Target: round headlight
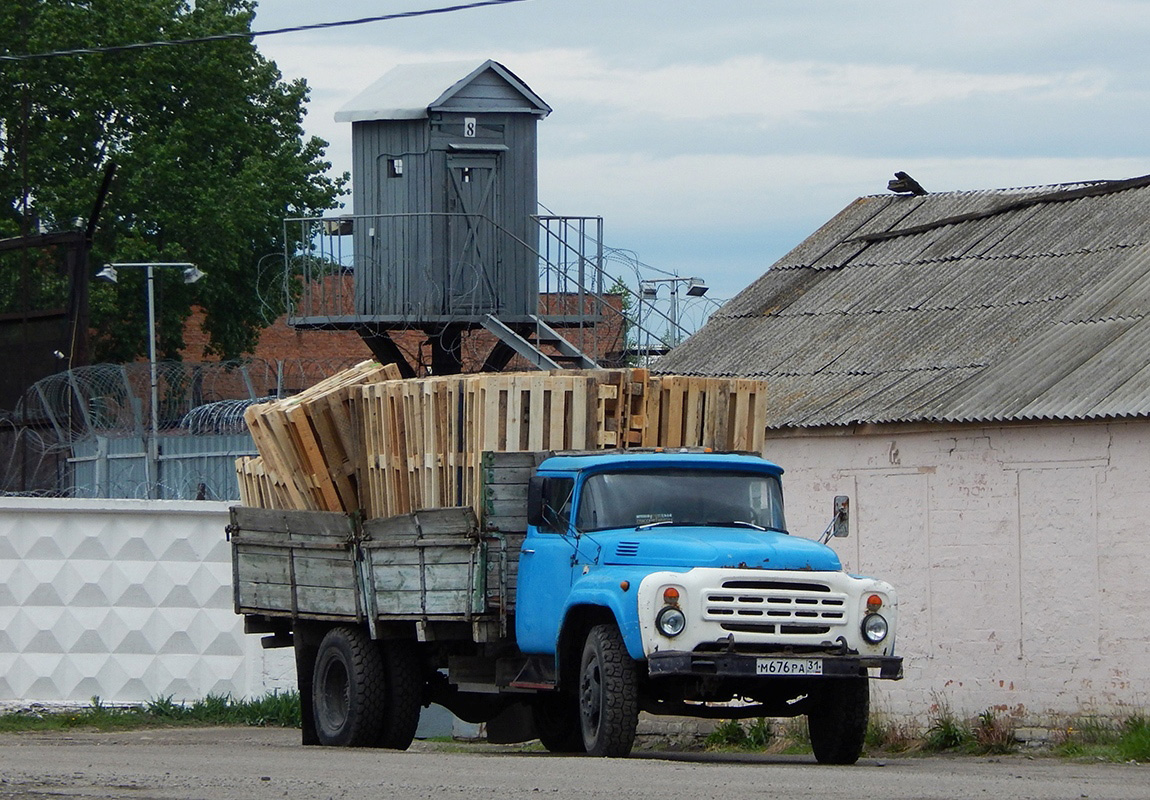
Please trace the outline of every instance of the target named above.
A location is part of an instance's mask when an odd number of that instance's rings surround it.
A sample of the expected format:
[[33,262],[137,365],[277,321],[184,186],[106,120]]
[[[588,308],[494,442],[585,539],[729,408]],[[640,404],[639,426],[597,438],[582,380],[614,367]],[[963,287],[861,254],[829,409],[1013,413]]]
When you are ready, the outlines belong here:
[[659,632],[668,637],[673,637],[678,635],[684,630],[686,623],[686,618],[682,611],[677,607],[669,606],[663,608],[657,615],[655,623]]
[[861,629],[862,634],[869,643],[876,644],[885,639],[888,633],[888,624],[885,618],[879,614],[870,614],[865,617],[862,624]]

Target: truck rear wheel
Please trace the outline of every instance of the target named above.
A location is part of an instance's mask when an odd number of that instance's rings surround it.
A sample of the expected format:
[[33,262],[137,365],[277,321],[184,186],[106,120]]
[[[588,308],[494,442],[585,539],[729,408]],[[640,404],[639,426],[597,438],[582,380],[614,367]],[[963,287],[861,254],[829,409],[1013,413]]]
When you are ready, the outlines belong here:
[[869,716],[869,683],[866,677],[826,679],[813,699],[813,705],[807,716],[811,745],[818,763],[846,765],[855,763],[862,753]]
[[601,624],[593,627],[588,634],[583,650],[579,674],[579,712],[584,746],[588,754],[597,756],[620,757],[628,755],[634,742],[638,720],[638,681],[636,665],[627,652],[624,641],[617,627],[610,624]]
[[319,645],[313,679],[313,703],[316,733],[320,743],[329,746],[370,746],[376,741],[385,711],[384,688],[384,668],[382,654],[365,632],[356,627],[338,626],[328,631]]
[[532,716],[536,734],[541,743],[549,752],[560,753],[581,753],[585,752],[579,707],[575,697],[565,692],[540,694],[532,704]]
[[320,744],[331,746],[383,747],[406,750],[413,739],[418,722],[422,687],[418,660],[410,642],[396,641],[382,645],[372,640],[364,630],[351,626],[337,626],[328,631],[319,645],[314,672],[312,697],[316,734]]
[[390,749],[405,750],[411,745],[417,729],[422,705],[423,687],[422,673],[415,643],[407,640],[394,639],[382,643],[385,674],[384,698],[385,710],[376,746]]

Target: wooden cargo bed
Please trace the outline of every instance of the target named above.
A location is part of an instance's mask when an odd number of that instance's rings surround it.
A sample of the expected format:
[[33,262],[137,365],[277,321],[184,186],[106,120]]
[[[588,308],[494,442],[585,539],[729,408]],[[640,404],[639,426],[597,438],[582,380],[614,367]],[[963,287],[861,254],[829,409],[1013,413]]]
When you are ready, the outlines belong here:
[[470,508],[429,509],[406,515],[360,523],[357,517],[336,512],[274,511],[238,506],[232,508],[229,532],[233,553],[234,603],[237,614],[317,620],[366,622],[373,630],[378,622],[407,620],[420,623],[453,621],[495,623],[505,631],[507,607],[487,603],[489,580],[494,580],[493,594],[506,597],[506,585],[498,570],[488,572],[488,545]]

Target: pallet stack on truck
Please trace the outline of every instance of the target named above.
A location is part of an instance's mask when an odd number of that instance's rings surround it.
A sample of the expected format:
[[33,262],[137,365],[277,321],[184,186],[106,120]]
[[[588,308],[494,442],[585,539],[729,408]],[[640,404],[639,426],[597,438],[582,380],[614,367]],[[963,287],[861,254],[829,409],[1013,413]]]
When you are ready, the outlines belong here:
[[[460,375],[403,380],[390,368],[366,362],[299,395],[250,408],[246,417],[261,455],[238,460],[242,505],[233,508],[231,526],[236,612],[244,615],[246,632],[263,634],[265,647],[295,647],[306,743],[406,748],[413,738],[421,706],[436,701],[466,721],[487,723],[489,739],[509,741],[539,738],[550,750],[617,756],[631,751],[639,709],[674,708],[703,716],[738,715],[729,706],[718,712],[702,701],[740,698],[743,671],[782,666],[855,670],[862,678],[824,683],[857,688],[808,712],[819,760],[845,764],[857,758],[866,716],[866,669],[881,665],[884,678],[902,671],[891,647],[872,657],[835,642],[826,658],[745,658],[736,655],[661,661],[668,677],[655,681],[646,672],[629,580],[611,586],[631,609],[571,597],[550,644],[523,652],[524,630],[535,630],[544,605],[615,570],[600,537],[583,534],[568,516],[550,539],[565,542],[556,585],[538,584],[525,599],[517,581],[521,557],[543,561],[523,539],[550,529],[560,513],[555,487],[567,486],[567,502],[578,492],[555,465],[575,465],[589,474],[616,468],[719,475],[733,465],[776,485],[780,470],[757,457],[680,455],[686,448],[760,453],[765,432],[766,385],[759,381],[651,375],[642,369]],[[751,600],[792,604],[772,613],[800,616],[799,603],[831,604],[824,616],[856,619],[838,608],[863,602],[788,572],[803,579],[789,592],[776,580]],[[710,536],[758,536],[748,552],[756,552],[773,532],[739,518],[724,523],[753,530],[712,529]],[[807,706],[782,704],[747,703],[748,713],[802,714]],[[884,599],[891,618],[895,598],[888,585],[874,581],[868,602]],[[632,525],[634,531],[671,523],[669,519]],[[635,580],[658,569],[635,564]],[[716,661],[737,673],[712,675]],[[816,556],[799,547],[807,570]]]

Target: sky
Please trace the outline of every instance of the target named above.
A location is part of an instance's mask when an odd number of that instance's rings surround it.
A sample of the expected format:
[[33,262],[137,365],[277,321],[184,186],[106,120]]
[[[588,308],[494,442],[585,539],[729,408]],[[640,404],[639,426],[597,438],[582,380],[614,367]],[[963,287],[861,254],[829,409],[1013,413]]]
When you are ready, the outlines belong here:
[[[312,90],[305,130],[328,141],[334,172],[350,171],[350,124],[333,122],[334,112],[396,64],[493,58],[507,67],[554,109],[539,125],[539,200],[555,213],[603,216],[606,246],[630,252],[645,265],[642,277],[698,276],[712,288],[706,299],[682,306],[684,320],[730,298],[858,196],[884,193],[896,169],[908,172],[929,191],[983,189],[1133,177],[1150,172],[1150,0],[953,0],[948,3],[824,0],[527,0],[442,15],[256,38],[257,46],[289,79],[305,78]],[[252,30],[328,22],[455,4],[425,0],[263,0]],[[616,269],[634,286],[634,269],[623,259]]]

